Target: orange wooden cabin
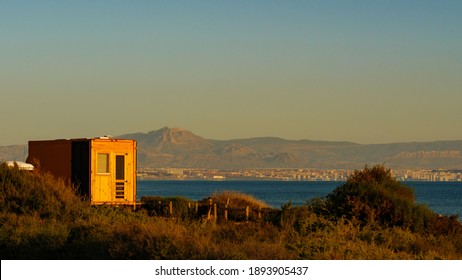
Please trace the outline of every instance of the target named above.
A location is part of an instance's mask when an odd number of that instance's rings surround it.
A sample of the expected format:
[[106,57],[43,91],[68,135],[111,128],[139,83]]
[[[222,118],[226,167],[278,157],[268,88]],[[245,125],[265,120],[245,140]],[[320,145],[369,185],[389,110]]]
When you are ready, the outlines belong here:
[[106,137],[100,138],[78,139],[34,141],[29,141],[29,150],[27,162],[38,165],[41,170],[46,171],[73,183],[78,189],[81,195],[89,198],[91,204],[96,205],[100,204],[123,205],[129,205],[136,206],[136,140],[111,139]]

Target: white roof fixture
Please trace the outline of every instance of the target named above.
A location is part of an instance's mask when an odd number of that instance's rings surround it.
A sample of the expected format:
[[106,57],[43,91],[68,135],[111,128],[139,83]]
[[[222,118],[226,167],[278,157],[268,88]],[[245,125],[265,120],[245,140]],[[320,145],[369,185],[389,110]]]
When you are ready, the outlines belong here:
[[26,162],[16,161],[6,161],[6,164],[10,167],[14,167],[15,165],[16,164],[20,170],[27,170],[29,171],[34,170],[34,166],[32,164],[24,163]]

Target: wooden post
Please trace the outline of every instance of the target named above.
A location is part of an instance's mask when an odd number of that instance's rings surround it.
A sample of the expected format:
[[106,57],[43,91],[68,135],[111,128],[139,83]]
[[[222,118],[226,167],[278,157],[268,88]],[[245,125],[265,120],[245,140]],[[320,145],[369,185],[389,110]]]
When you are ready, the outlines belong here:
[[198,204],[196,201],[195,205],[195,209],[196,217],[198,216]]
[[258,220],[261,220],[262,216],[262,209],[260,206],[258,209]]
[[250,210],[249,206],[246,206],[245,211],[246,221],[250,220],[249,219]]
[[212,208],[211,210],[212,204],[212,200],[213,199],[209,198],[209,207],[207,216],[207,220],[210,220],[211,218],[211,212]]
[[228,221],[228,205],[229,204],[225,205],[224,216],[224,220],[227,221]]
[[214,214],[213,219],[216,223],[217,219],[217,205],[218,204],[214,203],[213,206]]
[[171,200],[169,203],[169,210],[170,218],[173,218],[173,204]]

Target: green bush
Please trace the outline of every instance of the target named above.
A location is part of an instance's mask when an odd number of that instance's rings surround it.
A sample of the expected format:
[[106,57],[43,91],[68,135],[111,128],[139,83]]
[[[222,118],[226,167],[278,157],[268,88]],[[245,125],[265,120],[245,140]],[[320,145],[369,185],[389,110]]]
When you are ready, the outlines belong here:
[[315,213],[307,206],[303,206],[293,207],[290,203],[283,206],[282,209],[280,219],[280,226],[285,229],[292,229],[302,236],[307,236],[311,233],[322,231],[331,231],[335,227],[333,223],[322,216]]
[[376,222],[384,226],[396,226],[404,228],[409,228],[417,230],[421,230],[427,227],[434,213],[425,206],[419,205],[415,205],[413,190],[393,178],[390,171],[381,166],[375,166],[372,168],[366,168],[361,171],[357,171],[348,179],[346,183],[336,189],[328,195],[325,202],[327,213],[337,218],[344,217],[348,219],[355,219],[359,221],[364,225]]

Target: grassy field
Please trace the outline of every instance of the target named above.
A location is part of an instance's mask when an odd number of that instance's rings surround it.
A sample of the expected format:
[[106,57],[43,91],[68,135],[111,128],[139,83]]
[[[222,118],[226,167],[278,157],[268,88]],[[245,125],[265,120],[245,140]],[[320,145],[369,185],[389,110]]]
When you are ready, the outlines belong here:
[[[84,199],[77,196],[72,186],[48,174],[23,171],[0,164],[0,259],[462,259],[462,226],[455,216],[438,216],[425,206],[415,204],[413,191],[392,178],[389,171],[380,166],[357,171],[349,180],[326,197],[315,199],[300,207],[284,205],[279,209],[267,209],[266,205],[250,196],[238,193],[221,193],[213,196],[215,203],[229,203],[230,207],[237,208],[249,205],[267,210],[259,220],[252,215],[248,220],[230,221],[219,220],[215,222],[202,218],[190,210],[195,202],[185,198],[144,198],[143,209],[133,212],[128,209],[103,206],[93,207]],[[152,203],[160,199],[163,203],[172,201],[175,210],[173,219],[164,217]]]

